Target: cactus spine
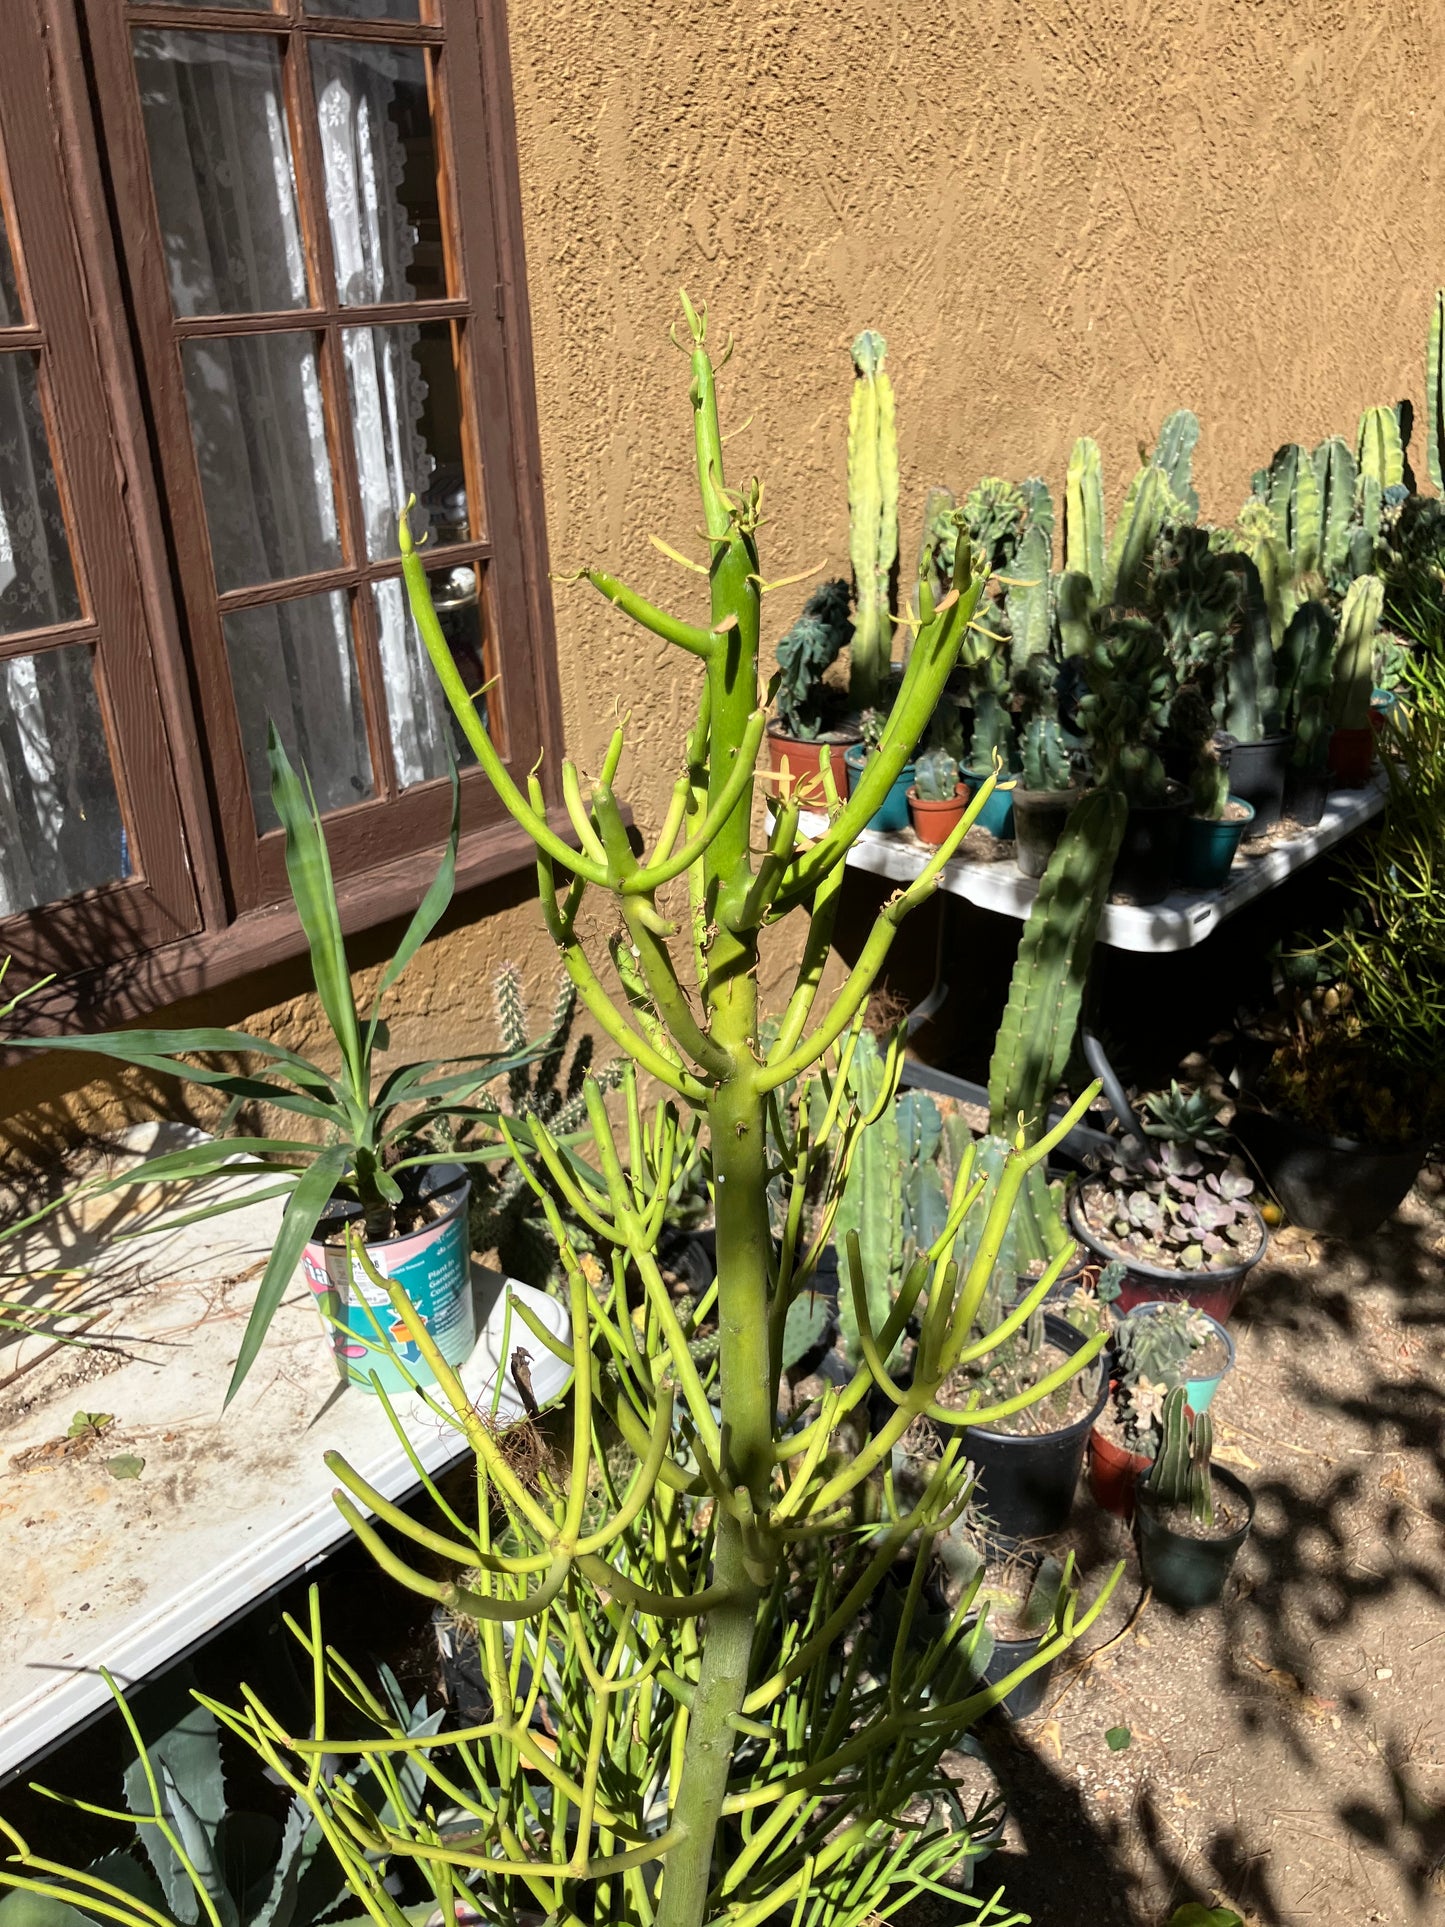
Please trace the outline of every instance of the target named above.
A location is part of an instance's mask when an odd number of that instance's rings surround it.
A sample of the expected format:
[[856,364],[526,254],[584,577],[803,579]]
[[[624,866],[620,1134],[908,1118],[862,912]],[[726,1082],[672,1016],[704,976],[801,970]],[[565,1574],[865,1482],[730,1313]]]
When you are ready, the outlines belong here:
[[1095,599],[1102,597],[1104,580],[1104,509],[1101,453],[1096,442],[1086,436],[1077,439],[1068,464],[1066,479],[1065,524],[1065,567],[1072,574],[1086,578]]
[[1383,583],[1378,576],[1364,575],[1351,582],[1341,613],[1340,638],[1334,664],[1334,722],[1341,728],[1356,730],[1368,728],[1373,679],[1373,649],[1383,607]]
[[848,484],[850,519],[850,554],[855,580],[855,613],[849,694],[856,709],[876,706],[891,663],[892,635],[890,584],[898,547],[897,518],[899,480],[894,395],[885,367],[886,343],[879,333],[866,329],[854,340],[852,351],[856,374],[850,410],[848,441]]
[[1427,466],[1429,477],[1437,493],[1445,494],[1445,287],[1435,292],[1427,341],[1426,374],[1427,444]]

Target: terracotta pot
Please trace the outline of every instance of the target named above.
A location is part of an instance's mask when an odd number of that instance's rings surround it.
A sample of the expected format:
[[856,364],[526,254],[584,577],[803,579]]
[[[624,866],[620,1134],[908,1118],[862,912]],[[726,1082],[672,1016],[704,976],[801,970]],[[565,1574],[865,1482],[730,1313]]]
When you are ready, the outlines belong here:
[[1128,1520],[1133,1515],[1135,1488],[1139,1479],[1146,1474],[1152,1462],[1147,1456],[1131,1452],[1117,1444],[1102,1428],[1096,1426],[1091,1433],[1088,1464],[1088,1483],[1091,1494],[1100,1507],[1122,1519]]
[[943,843],[967,809],[970,799],[970,791],[965,783],[959,782],[952,798],[940,800],[920,798],[915,787],[908,790],[908,804],[914,830],[920,841],[936,846]]
[[824,808],[825,796],[819,766],[819,751],[825,749],[829,768],[838,799],[845,800],[850,792],[844,754],[855,738],[833,741],[795,739],[780,731],[770,730],[767,735],[772,771],[790,776],[804,806],[819,809]]
[[1375,730],[1368,724],[1362,729],[1335,728],[1330,739],[1328,755],[1329,768],[1346,788],[1363,788],[1369,780],[1375,752]]

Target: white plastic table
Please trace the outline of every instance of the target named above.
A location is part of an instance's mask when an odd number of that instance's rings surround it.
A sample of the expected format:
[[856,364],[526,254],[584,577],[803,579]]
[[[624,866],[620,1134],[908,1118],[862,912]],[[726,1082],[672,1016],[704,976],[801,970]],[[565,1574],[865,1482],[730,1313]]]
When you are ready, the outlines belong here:
[[[308,1291],[300,1287],[282,1304],[256,1365],[228,1411],[221,1405],[257,1280],[275,1238],[279,1199],[170,1234],[116,1245],[109,1224],[86,1301],[100,1313],[86,1335],[108,1349],[60,1348],[37,1358],[35,1342],[0,1353],[0,1783],[108,1702],[102,1664],[125,1686],[153,1674],[346,1538],[323,1453],[337,1449],[383,1496],[396,1501],[417,1486],[416,1474],[374,1394],[340,1385]],[[530,1353],[533,1391],[542,1404],[562,1390],[569,1374],[512,1313],[503,1339],[507,1290],[524,1299],[564,1342],[571,1326],[562,1303],[477,1267],[473,1282],[483,1329],[462,1380],[483,1410],[490,1410],[500,1364],[520,1345]],[[412,1394],[393,1403],[422,1466],[433,1475],[465,1455],[464,1442]],[[99,1443],[68,1455],[61,1442],[77,1411],[114,1415]],[[105,1462],[121,1454],[145,1460],[139,1478],[116,1479]],[[502,1423],[522,1415],[510,1378],[504,1376],[497,1414]],[[65,1227],[71,1257],[87,1237],[84,1224]],[[139,1222],[156,1203],[139,1196],[132,1210]]]
[[[1263,854],[1238,856],[1223,889],[1215,892],[1176,891],[1159,904],[1145,908],[1110,904],[1104,911],[1098,941],[1114,948],[1136,952],[1171,952],[1195,947],[1239,910],[1312,861],[1383,810],[1387,779],[1380,773],[1364,789],[1341,789],[1330,794],[1320,823],[1297,837],[1274,845]],[[983,863],[959,856],[945,866],[939,888],[977,906],[1022,920],[1026,918],[1039,890],[1036,881],[1023,877],[1012,862]],[[890,834],[864,832],[846,858],[850,866],[906,884],[920,873],[931,852],[909,832]],[[808,814],[802,825],[812,835],[821,834],[826,819]]]

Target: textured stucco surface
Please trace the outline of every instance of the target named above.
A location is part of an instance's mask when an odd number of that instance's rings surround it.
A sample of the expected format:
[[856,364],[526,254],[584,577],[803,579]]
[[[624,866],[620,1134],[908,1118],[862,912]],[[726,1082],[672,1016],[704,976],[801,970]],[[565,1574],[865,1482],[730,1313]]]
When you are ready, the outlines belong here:
[[[904,557],[912,557],[924,489],[936,480],[964,491],[981,473],[1044,474],[1058,490],[1071,441],[1088,432],[1101,442],[1112,501],[1166,410],[1188,404],[1205,424],[1196,473],[1206,515],[1229,516],[1278,442],[1353,428],[1363,405],[1420,395],[1428,293],[1445,275],[1445,0],[996,0],[952,11],[907,0],[881,12],[843,0],[512,1],[510,30],[549,535],[554,569],[605,559],[649,594],[696,607],[700,585],[648,546],[650,532],[697,554],[685,364],[664,338],[683,284],[739,342],[721,386],[734,480],[756,471],[765,481],[764,574],[846,569],[845,429],[853,334],[871,324],[887,336],[899,407]],[[646,829],[665,799],[696,670],[579,588],[557,590],[557,628],[567,741],[584,770],[595,770],[617,709],[630,710],[633,749],[620,786]],[[552,976],[533,911],[516,905],[452,931],[413,967],[398,1043],[432,1053],[475,1046],[487,975],[503,956],[520,961],[543,996]],[[227,1019],[312,1029],[296,979],[227,995]],[[769,640],[786,627],[805,591],[794,587],[767,604]]]

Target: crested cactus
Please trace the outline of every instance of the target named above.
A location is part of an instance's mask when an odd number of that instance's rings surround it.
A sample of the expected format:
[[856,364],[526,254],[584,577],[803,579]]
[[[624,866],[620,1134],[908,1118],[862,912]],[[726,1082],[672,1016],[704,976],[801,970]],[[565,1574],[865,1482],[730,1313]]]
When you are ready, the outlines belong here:
[[899,480],[894,395],[884,364],[887,350],[882,335],[866,329],[854,341],[852,351],[856,376],[851,402],[848,438],[848,488],[850,519],[850,556],[854,573],[855,609],[849,696],[857,709],[877,704],[893,658],[891,583],[898,547],[897,513]]
[[1373,679],[1373,650],[1383,606],[1384,584],[1375,575],[1363,575],[1351,583],[1342,608],[1338,649],[1335,655],[1333,675],[1333,716],[1336,726],[1354,731],[1368,728]]
[[799,617],[779,641],[776,650],[779,672],[776,706],[778,724],[789,735],[804,742],[816,739],[828,722],[828,693],[823,677],[849,640],[853,630],[849,616],[849,585],[840,578],[824,582],[810,594]]
[[1083,664],[1089,692],[1079,703],[1079,721],[1088,736],[1096,775],[1102,783],[1122,794],[1132,805],[1145,807],[1164,802],[1169,787],[1160,749],[1168,722],[1175,682],[1162,635],[1153,623],[1141,618],[1115,615],[1100,624]]
[[1438,289],[1434,297],[1427,340],[1426,371],[1427,462],[1429,477],[1438,494],[1445,494],[1445,289]]
[[1328,607],[1315,599],[1302,603],[1290,622],[1282,643],[1277,664],[1280,696],[1285,725],[1294,735],[1290,761],[1297,770],[1317,774],[1325,769],[1331,725],[1335,624]]
[[1028,518],[1028,501],[1022,489],[1000,477],[984,477],[970,492],[963,505],[963,514],[974,548],[981,552],[983,569],[986,575],[1006,566],[1011,560]]
[[1105,526],[1101,454],[1097,442],[1082,436],[1075,443],[1067,468],[1065,508],[1066,571],[1087,581],[1094,599],[1102,598],[1104,587]]
[[1191,1426],[1185,1386],[1172,1388],[1165,1399],[1161,1423],[1162,1437],[1146,1486],[1160,1506],[1188,1508],[1194,1520],[1207,1529],[1215,1526],[1212,1484],[1212,1423],[1208,1410],[1195,1415]]

